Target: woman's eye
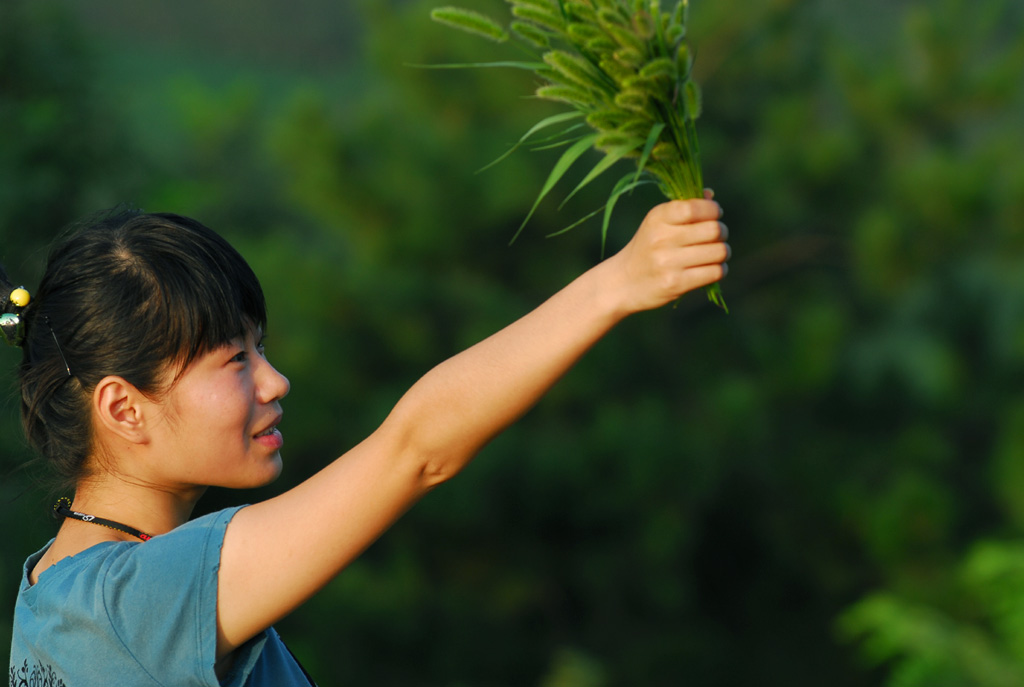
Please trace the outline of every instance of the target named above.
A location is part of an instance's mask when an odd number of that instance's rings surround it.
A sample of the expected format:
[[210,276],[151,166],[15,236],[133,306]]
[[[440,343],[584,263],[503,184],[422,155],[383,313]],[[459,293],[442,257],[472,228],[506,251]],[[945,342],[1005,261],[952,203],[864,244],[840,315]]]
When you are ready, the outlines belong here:
[[247,360],[247,354],[245,351],[241,351],[231,358],[231,362],[237,362],[242,363]]

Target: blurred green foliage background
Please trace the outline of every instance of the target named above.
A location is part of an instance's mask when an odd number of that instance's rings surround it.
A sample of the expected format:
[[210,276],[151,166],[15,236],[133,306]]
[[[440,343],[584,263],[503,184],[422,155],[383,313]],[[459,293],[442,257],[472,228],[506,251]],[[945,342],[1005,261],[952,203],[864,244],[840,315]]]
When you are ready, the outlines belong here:
[[[279,625],[283,636],[321,685],[609,687],[620,685],[1024,686],[1024,4],[1012,1],[693,0],[690,31],[706,105],[699,125],[707,179],[725,210],[735,256],[723,288],[733,314],[726,316],[696,293],[670,308],[636,317],[615,330],[527,417],[495,442],[456,480],[433,493],[315,599]],[[607,190],[596,184],[560,211],[552,198],[512,246],[507,245],[558,152],[521,152],[483,174],[473,175],[555,105],[529,99],[529,77],[508,71],[426,71],[409,65],[497,59],[501,49],[429,22],[430,1],[138,1],[6,0],[0,5],[0,262],[34,289],[49,240],[70,220],[122,202],[194,216],[230,237],[261,276],[270,306],[269,356],[294,384],[285,406],[286,472],[277,485],[252,493],[210,492],[201,509],[257,500],[298,482],[373,430],[405,388],[432,365],[512,320],[599,259],[598,222],[551,240],[543,237],[600,205]],[[4,375],[0,614],[9,618],[23,559],[52,535],[51,498],[20,439],[13,373],[19,354],[9,350]],[[639,192],[617,207],[610,247],[622,245],[657,197]],[[467,0],[461,5],[500,15],[500,0]]]

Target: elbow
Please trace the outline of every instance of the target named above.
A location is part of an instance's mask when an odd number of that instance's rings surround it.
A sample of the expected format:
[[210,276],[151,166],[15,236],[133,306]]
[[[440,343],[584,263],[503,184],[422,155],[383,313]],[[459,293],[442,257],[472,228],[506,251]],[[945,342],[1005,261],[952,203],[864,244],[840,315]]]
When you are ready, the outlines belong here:
[[432,490],[440,484],[449,480],[459,473],[466,462],[456,460],[450,455],[440,455],[429,453],[421,453],[417,462],[418,468],[417,472],[420,483],[424,492]]
[[480,443],[472,437],[437,431],[434,422],[420,416],[409,417],[408,413],[401,413],[401,403],[377,432],[384,440],[384,446],[391,449],[389,453],[397,458],[405,474],[411,475],[423,491],[428,491],[457,475],[480,449]]
[[456,442],[438,442],[413,440],[406,444],[408,455],[412,456],[412,466],[424,491],[428,491],[458,475],[480,448],[471,442],[462,441]]
[[387,434],[379,430],[374,437],[379,440],[373,453],[382,458],[389,456],[387,470],[396,475],[402,475],[403,481],[408,480],[415,491],[425,493],[455,476],[467,461],[459,459],[459,451],[448,448],[435,446],[413,433]]

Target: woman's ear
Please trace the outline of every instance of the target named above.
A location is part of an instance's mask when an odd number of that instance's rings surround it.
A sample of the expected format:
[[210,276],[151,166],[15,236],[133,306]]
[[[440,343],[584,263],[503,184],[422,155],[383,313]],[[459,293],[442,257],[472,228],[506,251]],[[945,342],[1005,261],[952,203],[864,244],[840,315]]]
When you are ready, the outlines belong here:
[[94,419],[98,429],[102,428],[111,434],[133,443],[147,443],[149,439],[148,424],[154,411],[153,403],[133,385],[121,377],[112,375],[104,378],[95,387],[92,398]]

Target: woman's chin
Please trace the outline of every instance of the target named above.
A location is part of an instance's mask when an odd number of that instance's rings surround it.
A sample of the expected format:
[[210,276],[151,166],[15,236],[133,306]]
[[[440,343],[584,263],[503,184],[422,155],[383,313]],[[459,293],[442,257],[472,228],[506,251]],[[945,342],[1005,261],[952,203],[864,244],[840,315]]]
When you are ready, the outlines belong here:
[[283,469],[283,461],[279,451],[275,451],[269,459],[270,463],[268,471],[263,477],[259,484],[255,485],[257,487],[269,485],[278,479]]
[[279,452],[274,452],[271,456],[267,458],[265,463],[261,465],[259,470],[255,470],[229,483],[219,485],[227,488],[236,489],[250,489],[263,487],[275,482],[283,470],[283,462]]

